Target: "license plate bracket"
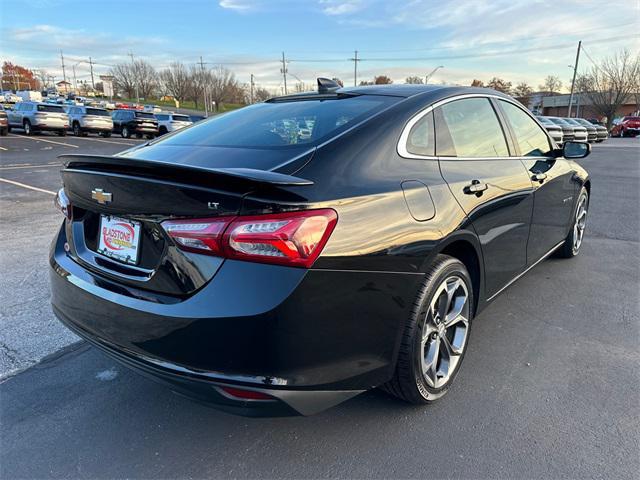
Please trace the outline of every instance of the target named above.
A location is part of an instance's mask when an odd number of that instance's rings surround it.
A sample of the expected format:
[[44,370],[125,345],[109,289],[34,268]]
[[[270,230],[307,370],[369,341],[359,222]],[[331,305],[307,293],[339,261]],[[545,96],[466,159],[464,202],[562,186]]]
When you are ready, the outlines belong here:
[[100,224],[98,246],[98,253],[102,255],[126,264],[137,265],[138,261],[140,246],[140,241],[141,223],[139,222],[119,217],[107,215],[100,215]]

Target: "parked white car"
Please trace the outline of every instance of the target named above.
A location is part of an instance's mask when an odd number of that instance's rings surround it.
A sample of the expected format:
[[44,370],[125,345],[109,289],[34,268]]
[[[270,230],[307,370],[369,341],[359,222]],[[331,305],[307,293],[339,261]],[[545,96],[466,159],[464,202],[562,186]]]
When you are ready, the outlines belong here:
[[40,91],[36,91],[24,90],[22,91],[18,91],[17,90],[16,95],[22,99],[22,101],[41,102],[42,102],[42,95]]
[[156,113],[155,116],[158,121],[159,135],[161,135],[175,131],[191,125],[193,123],[188,115],[169,112],[163,112],[161,113]]
[[2,93],[4,100],[4,102],[9,103],[14,103],[21,102],[22,98],[13,93],[9,91],[7,91]]

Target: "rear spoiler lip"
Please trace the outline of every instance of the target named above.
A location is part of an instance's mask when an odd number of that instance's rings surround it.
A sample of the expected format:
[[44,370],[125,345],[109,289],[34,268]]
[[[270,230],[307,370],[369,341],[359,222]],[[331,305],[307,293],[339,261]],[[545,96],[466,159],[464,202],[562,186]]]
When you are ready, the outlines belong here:
[[184,165],[154,160],[145,160],[126,157],[84,154],[64,154],[57,157],[63,162],[65,168],[72,169],[75,167],[74,163],[83,164],[97,164],[104,163],[123,166],[129,165],[133,166],[150,168],[159,167],[167,167],[191,173],[212,174],[232,177],[262,184],[284,186],[309,186],[314,184],[313,181],[285,174],[269,171],[247,168],[209,168]]

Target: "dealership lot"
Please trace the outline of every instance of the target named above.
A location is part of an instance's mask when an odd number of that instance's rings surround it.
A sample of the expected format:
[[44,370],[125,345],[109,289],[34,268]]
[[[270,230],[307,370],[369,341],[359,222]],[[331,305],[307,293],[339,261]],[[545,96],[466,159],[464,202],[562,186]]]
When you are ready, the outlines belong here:
[[[639,470],[640,426],[636,408],[640,392],[639,316],[640,139],[609,139],[583,161],[594,181],[587,237],[581,254],[572,261],[550,259],[540,265],[506,292],[476,320],[467,359],[450,394],[439,403],[424,409],[408,406],[374,390],[312,418],[252,419],[229,416],[188,401],[121,367],[69,334],[53,317],[48,306],[47,247],[61,219],[52,206],[52,193],[60,187],[58,154],[69,153],[111,154],[142,142],[117,138],[37,136],[24,138],[20,133],[0,138],[0,201],[3,261],[3,274],[0,284],[0,377],[8,378],[0,385],[3,446],[0,461],[0,477],[422,477],[631,477]],[[38,365],[23,372],[16,373],[52,354]]]

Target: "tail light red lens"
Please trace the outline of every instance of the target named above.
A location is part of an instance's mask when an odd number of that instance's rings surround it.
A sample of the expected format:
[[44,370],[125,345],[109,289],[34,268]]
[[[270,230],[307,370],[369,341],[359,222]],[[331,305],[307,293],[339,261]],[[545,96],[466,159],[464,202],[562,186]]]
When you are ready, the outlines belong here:
[[177,246],[183,250],[199,253],[203,253],[216,256],[222,256],[222,249],[221,244],[222,234],[232,218],[226,217],[227,218],[209,219],[181,220],[166,221],[162,223],[163,228],[176,243]]
[[322,251],[334,228],[337,221],[337,215],[335,211],[330,209],[322,209],[278,214],[262,216],[238,217],[233,221],[224,234],[225,256],[243,260],[256,261],[308,268],[312,265]]
[[278,214],[229,218],[164,221],[163,227],[180,248],[184,250],[241,260],[309,268],[319,256],[337,223],[337,213],[331,209],[289,212]]

